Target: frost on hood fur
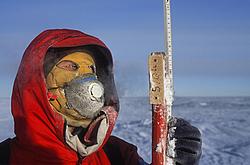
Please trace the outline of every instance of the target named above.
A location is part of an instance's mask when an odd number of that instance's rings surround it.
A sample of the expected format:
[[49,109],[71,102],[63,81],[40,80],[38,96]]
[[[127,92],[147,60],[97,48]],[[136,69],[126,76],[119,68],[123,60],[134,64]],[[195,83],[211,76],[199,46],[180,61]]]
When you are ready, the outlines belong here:
[[73,150],[66,142],[65,138],[66,126],[65,121],[62,116],[53,110],[48,100],[46,84],[45,78],[46,70],[44,70],[44,64],[45,56],[49,49],[55,49],[60,48],[64,49],[79,48],[86,48],[94,53],[94,57],[97,62],[97,74],[100,80],[104,84],[105,92],[105,113],[107,117],[108,126],[105,137],[96,152],[97,154],[102,152],[101,148],[107,140],[111,133],[119,110],[119,103],[114,82],[113,73],[113,65],[111,53],[104,43],[97,38],[75,30],[60,29],[44,31],[33,40],[25,51],[20,65],[18,71],[14,84],[12,96],[12,112],[14,119],[15,131],[16,137],[11,147],[11,164],[25,163],[40,164],[64,164],[73,163],[78,160],[78,153]]

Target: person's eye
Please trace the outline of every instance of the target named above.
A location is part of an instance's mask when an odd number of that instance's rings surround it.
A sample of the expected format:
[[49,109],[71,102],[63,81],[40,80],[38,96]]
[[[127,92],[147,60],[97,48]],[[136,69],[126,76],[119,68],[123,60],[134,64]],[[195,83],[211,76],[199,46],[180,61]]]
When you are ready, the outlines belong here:
[[70,71],[74,71],[78,70],[79,67],[78,64],[77,64],[72,61],[64,60],[65,61],[61,61],[58,65],[57,63],[57,67],[61,68],[62,69]]
[[96,73],[96,69],[95,65],[92,65],[88,67],[93,71],[91,72]]

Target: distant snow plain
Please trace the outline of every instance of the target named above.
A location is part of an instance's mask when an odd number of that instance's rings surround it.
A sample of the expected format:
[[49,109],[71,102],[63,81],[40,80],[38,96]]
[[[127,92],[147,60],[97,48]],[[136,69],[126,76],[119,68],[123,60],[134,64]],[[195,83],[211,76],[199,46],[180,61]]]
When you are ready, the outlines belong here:
[[[201,130],[203,143],[202,148],[203,152],[200,163],[202,165],[246,165],[250,164],[250,97],[177,97],[175,100],[173,110],[173,115],[180,117],[185,119]],[[144,97],[127,97],[120,99],[121,109],[113,134],[137,146],[139,154],[143,157],[146,162],[151,162],[151,110],[151,106],[149,105],[148,98]],[[13,119],[10,110],[10,98],[0,98],[0,141],[14,136],[13,125]]]

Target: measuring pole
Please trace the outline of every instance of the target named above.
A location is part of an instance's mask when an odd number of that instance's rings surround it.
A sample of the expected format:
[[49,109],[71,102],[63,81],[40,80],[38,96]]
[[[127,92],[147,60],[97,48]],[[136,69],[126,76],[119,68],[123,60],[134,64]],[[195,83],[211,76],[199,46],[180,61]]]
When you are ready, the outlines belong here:
[[170,115],[171,115],[172,109],[172,105],[174,98],[174,93],[173,74],[173,69],[172,50],[172,36],[171,19],[170,0],[164,0],[164,30],[165,48],[167,50],[165,50],[167,57],[167,63],[166,70],[167,74],[166,81],[167,84],[166,85],[167,90],[166,94],[166,98],[169,114]]
[[149,57],[149,78],[150,90],[149,94],[150,98],[150,104],[152,104],[152,165],[173,165],[174,163],[172,159],[166,157],[167,148],[168,140],[168,122],[171,116],[172,112],[173,95],[174,93],[173,84],[172,49],[171,19],[170,10],[170,0],[164,0],[164,25],[165,47],[166,48],[165,52],[153,52]]

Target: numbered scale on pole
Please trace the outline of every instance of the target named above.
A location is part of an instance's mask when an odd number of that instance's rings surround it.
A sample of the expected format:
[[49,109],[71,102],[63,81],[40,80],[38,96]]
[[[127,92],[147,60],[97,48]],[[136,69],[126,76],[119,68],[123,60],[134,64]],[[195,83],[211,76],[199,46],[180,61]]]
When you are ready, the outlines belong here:
[[170,4],[170,0],[164,0],[164,28],[165,48],[166,48],[165,52],[153,52],[149,57],[148,63],[149,77],[149,92],[150,104],[152,104],[152,165],[173,165],[174,163],[172,159],[166,157],[168,140],[168,122],[172,114],[173,94],[174,94],[173,81],[173,76],[172,53],[172,42],[171,23]]

